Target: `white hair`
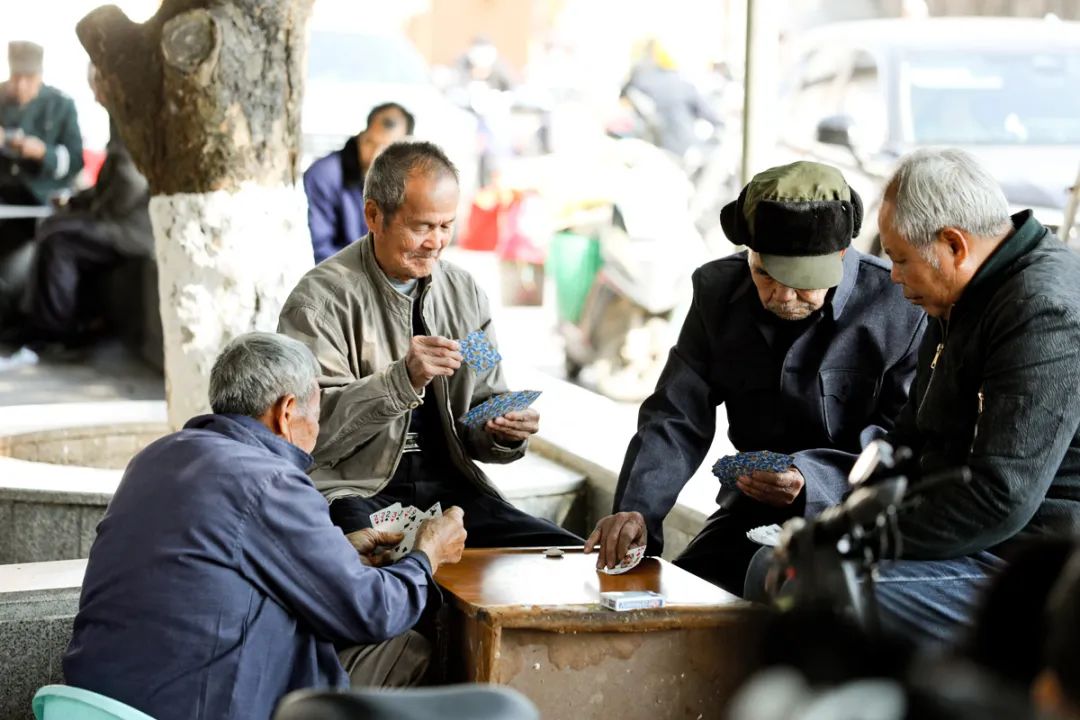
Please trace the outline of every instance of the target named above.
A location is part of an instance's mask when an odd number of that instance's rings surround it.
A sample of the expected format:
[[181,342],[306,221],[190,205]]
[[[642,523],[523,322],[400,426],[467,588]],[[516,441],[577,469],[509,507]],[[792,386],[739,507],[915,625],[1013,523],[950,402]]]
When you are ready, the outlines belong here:
[[[313,392],[317,392],[317,379],[320,369],[315,357],[303,343],[284,335],[266,332],[252,332],[238,336],[228,343],[216,359],[210,374],[209,391],[210,404],[214,413],[260,417],[281,398],[290,394],[303,401],[309,400]],[[306,412],[306,401],[298,408],[302,415]]]
[[926,251],[943,228],[954,227],[980,238],[997,237],[1007,232],[1011,225],[1008,203],[999,183],[968,153],[957,149],[924,149],[913,152],[902,159],[885,189],[884,198],[893,204],[892,224],[897,233],[915,248]]

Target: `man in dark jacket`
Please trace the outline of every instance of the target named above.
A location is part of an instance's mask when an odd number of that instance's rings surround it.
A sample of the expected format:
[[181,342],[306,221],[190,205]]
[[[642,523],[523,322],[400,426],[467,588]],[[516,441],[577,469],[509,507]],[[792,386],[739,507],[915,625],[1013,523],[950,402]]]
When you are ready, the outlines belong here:
[[304,187],[308,202],[308,221],[312,240],[315,264],[319,263],[367,234],[368,230],[364,215],[363,187],[366,173],[375,157],[390,144],[412,134],[415,122],[413,117],[401,104],[387,103],[374,107],[368,115],[366,129],[348,140],[343,148],[314,162],[303,175]]
[[812,516],[839,500],[846,488],[846,474],[862,443],[887,431],[905,402],[926,317],[889,284],[887,264],[848,247],[861,222],[861,201],[836,169],[815,163],[799,162],[761,172],[721,214],[727,237],[751,250],[712,262],[695,271],[693,303],[654,394],[642,404],[637,433],[629,446],[616,491],[613,515],[601,519],[585,547],[600,543],[598,566],[613,566],[629,547],[646,543],[649,555],[663,552],[663,521],[714,441],[716,406],[726,405],[731,442],[740,451],[768,450],[794,454],[794,465],[781,473],[756,472],[740,480],[737,490],[720,490],[720,508],[675,563],[735,593],[741,593],[748,563],[759,546],[746,539],[746,530],[800,515]]
[[[78,344],[93,334],[87,329],[101,309],[101,302],[86,302],[84,290],[87,282],[108,272],[130,257],[153,257],[153,234],[148,210],[149,188],[119,136],[115,127],[111,127],[111,136],[106,149],[106,157],[95,185],[75,195],[52,216],[43,221],[36,234],[36,260],[21,303],[20,340],[24,342],[57,342],[65,344]],[[99,104],[102,100],[95,69],[90,67],[90,85]]]
[[[33,42],[10,42],[8,49],[10,78],[0,85],[0,205],[45,206],[53,194],[69,188],[83,166],[82,141],[74,102],[58,90],[42,83],[43,49]],[[7,305],[16,302],[24,286],[29,264],[28,242],[34,234],[35,222],[33,218],[0,219],[0,313],[8,310]]]
[[[879,222],[882,246],[893,261],[892,277],[908,299],[933,317],[921,347],[913,392],[888,440],[912,450],[921,474],[968,466],[972,481],[944,483],[920,489],[917,477],[909,491],[922,499],[899,516],[903,558],[879,568],[876,592],[884,627],[909,636],[934,641],[950,640],[970,619],[977,592],[1000,565],[1013,541],[1022,538],[1076,534],[1080,527],[1080,283],[1080,259],[1026,211],[1010,217],[1007,201],[996,181],[966,153],[958,150],[927,150],[906,157],[886,187]],[[756,558],[747,589],[758,583]]]
[[210,373],[211,414],[190,420],[184,429],[154,442],[132,459],[101,523],[90,553],[74,633],[62,667],[67,683],[115,698],[161,720],[269,718],[279,698],[293,689],[354,684],[399,685],[416,683],[427,665],[427,643],[411,630],[435,592],[433,576],[440,564],[458,561],[466,538],[459,507],[419,527],[413,552],[383,568],[377,547],[401,541],[402,534],[364,530],[347,536],[331,524],[326,503],[305,473],[319,428],[318,365],[309,351],[295,340],[266,332],[239,336],[224,349]]

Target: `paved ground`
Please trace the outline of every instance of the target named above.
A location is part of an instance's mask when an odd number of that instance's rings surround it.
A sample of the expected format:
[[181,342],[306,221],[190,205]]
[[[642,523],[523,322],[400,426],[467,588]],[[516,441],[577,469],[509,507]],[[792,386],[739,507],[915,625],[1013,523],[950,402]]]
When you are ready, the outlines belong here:
[[0,406],[47,403],[62,403],[110,400],[151,400],[164,398],[164,380],[158,372],[136,358],[117,342],[109,342],[96,348],[83,359],[69,362],[41,361],[36,364],[18,364],[0,363]]

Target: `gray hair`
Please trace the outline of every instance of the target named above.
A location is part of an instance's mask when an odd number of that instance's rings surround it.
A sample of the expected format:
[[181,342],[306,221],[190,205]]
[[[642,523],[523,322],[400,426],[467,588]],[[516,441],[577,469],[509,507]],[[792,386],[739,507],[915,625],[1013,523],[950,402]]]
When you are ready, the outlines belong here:
[[[260,417],[282,397],[292,394],[299,400],[308,400],[317,388],[317,378],[321,370],[314,356],[303,343],[284,335],[266,332],[252,332],[238,336],[228,343],[216,359],[210,374],[209,391],[210,404],[214,413]],[[299,410],[304,413],[305,402]]]
[[373,201],[387,218],[391,218],[404,202],[406,181],[413,172],[434,175],[452,175],[456,182],[459,178],[457,169],[439,146],[426,141],[402,140],[391,144],[374,159],[364,182],[364,199]]
[[924,251],[932,244],[940,230],[953,226],[979,238],[996,237],[1008,231],[1011,224],[1008,202],[998,182],[969,154],[959,149],[924,149],[913,152],[902,159],[884,191],[884,199],[893,204],[892,220],[896,232],[915,248]]

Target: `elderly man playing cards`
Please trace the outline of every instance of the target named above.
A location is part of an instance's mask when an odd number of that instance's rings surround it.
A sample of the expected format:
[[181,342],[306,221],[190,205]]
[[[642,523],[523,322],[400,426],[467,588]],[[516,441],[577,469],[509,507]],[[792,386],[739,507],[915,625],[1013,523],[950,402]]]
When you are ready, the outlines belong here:
[[438,503],[463,507],[469,546],[544,546],[580,544],[581,539],[550,522],[521,512],[506,502],[473,460],[506,464],[524,456],[530,436],[539,430],[539,414],[528,406],[537,393],[507,393],[486,297],[469,274],[439,258],[451,238],[460,196],[456,169],[440,148],[427,142],[406,141],[392,144],[373,161],[365,182],[365,216],[370,233],[308,272],[293,291],[280,314],[280,331],[306,344],[319,360],[322,397],[321,428],[314,452],[313,481],[329,501],[331,519],[347,533],[374,524],[388,508],[426,509]]
[[848,247],[861,228],[862,202],[837,169],[816,163],[798,162],[760,172],[722,212],[724,234],[749,250],[705,264],[694,273],[694,300],[655,391],[641,406],[637,435],[631,440],[618,482],[612,515],[601,519],[586,543],[586,551],[599,547],[598,568],[617,564],[629,548],[646,544],[648,554],[661,554],[664,545],[663,520],[714,441],[716,408],[725,405],[731,442],[740,452],[775,451],[722,459],[716,468],[722,480],[718,510],[675,562],[678,566],[740,595],[747,567],[758,546],[746,537],[747,531],[803,514],[813,515],[839,500],[846,486],[846,475],[863,442],[886,432],[906,400],[925,323],[924,312],[910,305],[890,282],[888,264]]
[[222,352],[211,369],[209,398],[213,413],[191,419],[182,430],[155,441],[132,459],[100,525],[89,556],[71,642],[63,663],[65,682],[121,701],[161,720],[201,718],[269,718],[280,697],[293,690],[310,687],[414,684],[423,676],[429,657],[429,644],[412,628],[436,593],[433,577],[440,564],[459,561],[466,537],[458,507],[420,527],[412,553],[384,568],[379,547],[399,542],[400,536],[364,529],[347,537],[330,522],[325,502],[306,474],[319,424],[318,366],[308,349],[291,338],[269,333],[252,333],[235,338]]

